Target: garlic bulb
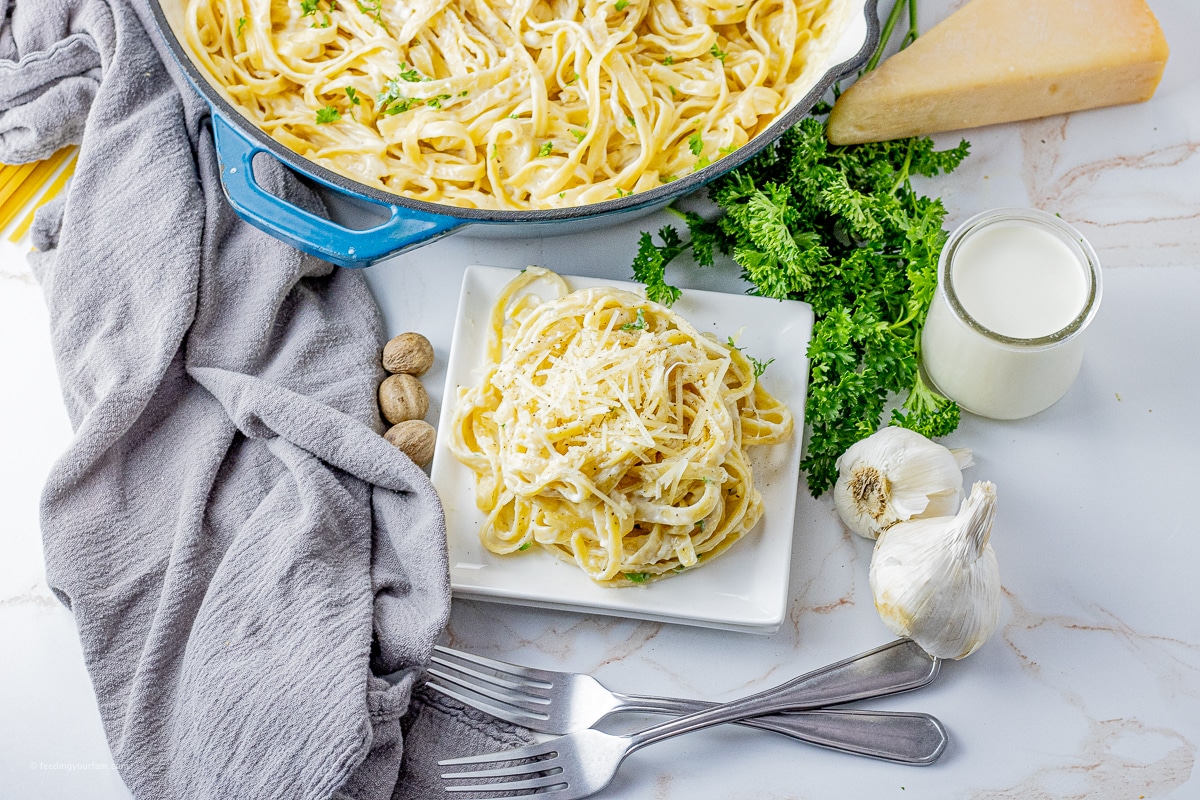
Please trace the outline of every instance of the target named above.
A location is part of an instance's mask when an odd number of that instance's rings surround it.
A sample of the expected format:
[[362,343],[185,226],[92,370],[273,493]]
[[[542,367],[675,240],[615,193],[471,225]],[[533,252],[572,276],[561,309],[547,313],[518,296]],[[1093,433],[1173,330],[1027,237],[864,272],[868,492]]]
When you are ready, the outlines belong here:
[[989,540],[995,510],[996,488],[991,482],[976,482],[957,515],[916,520],[895,524],[879,538],[872,556],[869,577],[876,607],[886,626],[898,636],[909,637],[934,657],[959,659],[971,654],[990,636],[1000,622],[1001,584],[997,561]]
[[910,519],[954,514],[962,497],[962,469],[971,464],[970,450],[950,450],[909,429],[889,426],[852,445],[837,461],[839,476],[834,488],[834,502],[843,521],[853,532],[870,539],[875,539],[893,524]]

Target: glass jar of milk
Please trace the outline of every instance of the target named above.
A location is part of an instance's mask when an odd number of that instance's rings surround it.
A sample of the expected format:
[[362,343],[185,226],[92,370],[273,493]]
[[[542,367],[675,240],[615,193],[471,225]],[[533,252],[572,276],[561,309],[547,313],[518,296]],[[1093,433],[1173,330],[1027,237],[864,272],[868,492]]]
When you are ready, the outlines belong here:
[[1101,268],[1093,249],[1076,229],[1055,216],[1036,209],[1002,208],[985,212],[966,221],[950,237],[940,256],[938,288],[925,323],[920,346],[923,375],[936,390],[972,413],[995,419],[1019,419],[1047,409],[1064,395],[1078,375],[1083,355],[1083,334],[1098,309],[1101,295]]

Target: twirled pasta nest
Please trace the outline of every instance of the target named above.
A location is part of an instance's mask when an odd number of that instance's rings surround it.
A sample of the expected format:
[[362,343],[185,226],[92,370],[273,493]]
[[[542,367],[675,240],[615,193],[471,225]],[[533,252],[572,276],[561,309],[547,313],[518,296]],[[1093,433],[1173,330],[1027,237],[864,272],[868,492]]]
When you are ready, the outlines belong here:
[[[714,559],[755,526],[764,510],[745,448],[783,442],[793,433],[791,413],[759,384],[753,364],[737,348],[700,333],[678,314],[629,291],[601,287],[570,292],[562,277],[534,266],[507,285],[493,308],[485,374],[474,387],[460,389],[450,437],[450,451],[476,474],[476,504],[488,515],[479,535],[491,552],[505,555],[539,548],[575,564],[601,585],[626,586],[668,577]],[[558,296],[546,302],[524,290],[535,281],[547,282]]]

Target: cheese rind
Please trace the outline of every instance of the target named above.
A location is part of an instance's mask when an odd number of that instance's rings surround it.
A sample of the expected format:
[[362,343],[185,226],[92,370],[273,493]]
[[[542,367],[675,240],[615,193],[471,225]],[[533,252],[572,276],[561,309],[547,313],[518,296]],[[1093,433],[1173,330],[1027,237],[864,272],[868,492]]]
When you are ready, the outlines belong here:
[[828,120],[828,137],[835,145],[885,140],[1047,116],[1096,107],[1145,101],[1154,94],[1167,61],[1168,47],[1160,27],[1144,0],[973,0],[856,82],[840,96]]

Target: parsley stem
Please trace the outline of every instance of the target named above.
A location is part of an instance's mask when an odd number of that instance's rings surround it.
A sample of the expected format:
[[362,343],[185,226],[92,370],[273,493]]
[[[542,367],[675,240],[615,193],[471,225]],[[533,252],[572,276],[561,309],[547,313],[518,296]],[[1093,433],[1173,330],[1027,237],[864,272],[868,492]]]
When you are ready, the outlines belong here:
[[914,42],[919,35],[917,12],[917,4],[916,0],[908,0],[909,10],[909,29],[905,37],[901,43],[900,48],[903,49]]
[[911,307],[904,318],[887,326],[887,331],[893,331],[906,326],[914,320],[919,315],[919,308]]
[[907,182],[910,176],[910,172],[914,143],[915,139],[909,138],[907,144],[905,159],[897,178],[890,191],[890,195],[895,195],[899,188]]
[[912,34],[915,27],[915,0],[896,0],[884,24],[881,34],[879,43],[863,70],[864,74],[875,69],[881,59],[898,21],[902,10],[906,7],[910,7],[910,29],[905,38]]

